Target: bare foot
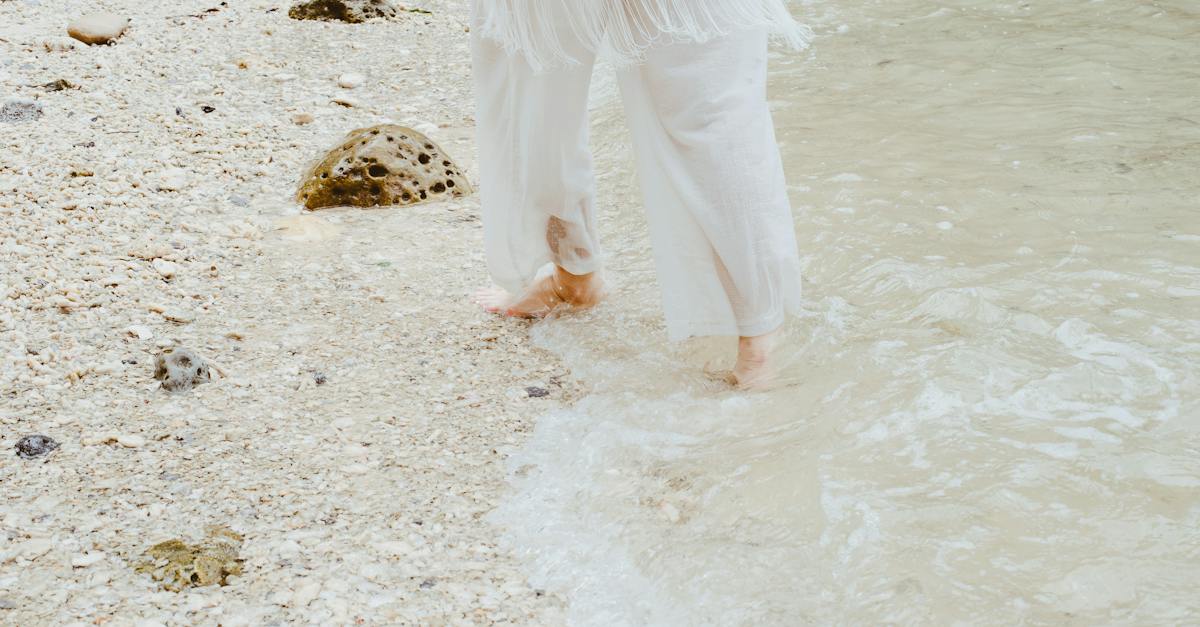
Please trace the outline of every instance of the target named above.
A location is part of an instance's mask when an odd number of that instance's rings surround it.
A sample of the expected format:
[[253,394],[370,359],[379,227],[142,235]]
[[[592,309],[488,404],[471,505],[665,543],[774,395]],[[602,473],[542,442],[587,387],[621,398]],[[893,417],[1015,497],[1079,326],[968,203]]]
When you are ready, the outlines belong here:
[[739,338],[736,364],[730,376],[730,383],[743,390],[761,390],[769,386],[774,380],[777,374],[777,367],[771,356],[778,339],[779,329],[763,335]]
[[475,293],[475,302],[490,312],[512,317],[527,318],[541,318],[560,308],[569,308],[575,310],[585,309],[595,305],[605,296],[603,281],[594,273],[583,275],[573,275],[556,266],[555,273],[538,281],[518,297],[500,288],[484,288]]

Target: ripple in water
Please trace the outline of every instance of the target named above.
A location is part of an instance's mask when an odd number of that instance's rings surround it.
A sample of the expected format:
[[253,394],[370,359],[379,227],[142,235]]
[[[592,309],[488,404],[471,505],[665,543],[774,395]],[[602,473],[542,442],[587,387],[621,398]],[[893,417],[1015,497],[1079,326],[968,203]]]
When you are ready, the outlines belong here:
[[574,623],[586,625],[809,624],[1179,624],[1200,621],[1200,403],[1200,192],[1193,175],[1200,167],[1199,73],[1194,63],[1200,15],[1190,2],[943,3],[936,11],[915,0],[798,6],[824,34],[809,56],[775,58],[772,99],[791,184],[805,269],[807,310],[788,330],[783,385],[767,394],[743,395],[721,390],[699,374],[701,365],[726,356],[732,346],[712,340],[666,345],[643,225],[630,177],[623,129],[612,105],[598,107],[596,140],[603,194],[617,205],[601,221],[617,288],[614,300],[585,316],[550,321],[534,328],[537,343],[561,355],[593,391],[575,406],[543,417],[526,447],[512,455],[514,495],[495,515],[528,563],[534,583],[568,595]]

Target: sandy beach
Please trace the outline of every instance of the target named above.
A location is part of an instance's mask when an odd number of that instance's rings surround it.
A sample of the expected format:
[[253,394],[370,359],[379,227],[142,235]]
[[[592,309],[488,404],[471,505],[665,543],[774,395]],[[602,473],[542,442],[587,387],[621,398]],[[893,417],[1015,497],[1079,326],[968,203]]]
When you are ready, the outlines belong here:
[[[446,196],[478,181],[465,0],[415,0],[393,19],[354,24],[290,20],[284,0],[79,3],[66,0],[0,0],[0,625],[528,624],[533,625],[1198,625],[1200,572],[1200,289],[1195,48],[1200,22],[1193,0],[1144,3],[792,2],[787,6],[818,35],[811,50],[770,49],[768,97],[791,199],[804,288],[802,310],[780,336],[776,386],[748,395],[704,374],[731,365],[733,338],[669,343],[646,216],[615,71],[601,62],[589,86],[600,251],[610,298],[588,311],[538,324],[495,319],[470,302],[486,277],[478,195]],[[303,211],[295,196],[303,174],[353,129],[392,122],[426,134],[459,166],[428,171],[437,202],[382,208]],[[182,346],[209,364],[213,380],[172,394],[154,378],[156,354]],[[130,18],[129,29],[110,46],[88,46],[66,37],[68,24],[94,9]],[[726,194],[747,185],[732,171]]]
[[[116,624],[550,624],[561,622],[562,598],[531,587],[484,518],[506,490],[503,461],[525,438],[534,416],[575,399],[580,387],[550,354],[527,346],[525,326],[488,317],[469,302],[469,293],[485,279],[475,197],[408,207],[303,213],[292,197],[303,170],[352,129],[388,121],[415,127],[437,141],[474,178],[471,92],[464,1],[428,1],[396,20],[352,25],[288,19],[288,4],[275,1],[148,3],[120,0],[98,7],[48,0],[0,2],[0,97],[37,100],[43,115],[34,120],[0,125],[0,446],[0,623],[15,625]],[[208,525],[223,525],[243,535],[244,572],[223,585],[168,591],[133,568],[150,545],[174,538],[196,543]],[[226,374],[188,392],[169,394],[152,377],[155,352],[177,344],[196,350]],[[88,46],[66,39],[67,23],[94,7],[130,17],[131,28],[114,46]],[[11,453],[19,438],[32,434],[49,435],[61,447],[42,459],[23,460]],[[348,89],[337,84],[346,71],[364,75],[363,85]],[[41,86],[61,78],[72,85],[56,92]]]

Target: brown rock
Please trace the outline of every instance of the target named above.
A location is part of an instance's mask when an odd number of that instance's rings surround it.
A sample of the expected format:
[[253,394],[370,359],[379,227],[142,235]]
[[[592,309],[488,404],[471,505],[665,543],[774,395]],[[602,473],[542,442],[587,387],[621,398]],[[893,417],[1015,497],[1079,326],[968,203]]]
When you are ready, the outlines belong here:
[[334,206],[349,206],[366,207],[392,205],[409,205],[450,196],[464,196],[472,191],[467,179],[443,151],[424,135],[406,127],[391,124],[354,130],[306,174],[297,194],[297,200],[311,210]]
[[130,24],[130,20],[110,13],[93,13],[82,17],[71,23],[68,28],[68,34],[73,38],[90,45],[107,44],[124,34]]
[[398,10],[389,0],[310,0],[294,5],[289,11],[289,17],[299,20],[309,20],[338,21],[350,23],[360,23],[372,18],[391,18],[397,16]]

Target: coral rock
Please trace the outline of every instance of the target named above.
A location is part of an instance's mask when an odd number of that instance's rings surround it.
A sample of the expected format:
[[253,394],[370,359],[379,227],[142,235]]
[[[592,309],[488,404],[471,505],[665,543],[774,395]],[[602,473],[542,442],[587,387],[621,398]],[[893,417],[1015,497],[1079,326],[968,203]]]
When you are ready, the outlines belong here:
[[130,20],[110,13],[94,13],[82,17],[71,23],[68,28],[68,34],[73,38],[90,45],[107,44],[124,34],[130,24]]
[[244,537],[224,526],[209,526],[206,530],[206,537],[200,544],[190,545],[182,540],[174,539],[161,542],[149,548],[146,553],[148,559],[137,565],[136,570],[150,575],[168,590],[177,591],[193,586],[226,585],[228,576],[241,575],[243,560],[238,555]]
[[155,357],[155,369],[154,378],[162,381],[161,388],[170,391],[183,391],[211,380],[211,375],[209,367],[205,360],[187,348],[179,347],[165,349]]
[[16,445],[16,452],[19,457],[26,459],[32,459],[46,455],[53,451],[59,447],[59,443],[50,437],[42,435],[30,435],[20,439]]
[[397,125],[381,125],[354,131],[306,174],[297,195],[297,200],[310,209],[337,206],[365,207],[391,205],[410,205],[442,197],[466,195],[472,191],[469,183],[456,165],[429,139],[417,131]]
[[289,17],[299,20],[339,21],[349,23],[360,23],[373,18],[391,18],[397,16],[398,10],[392,3],[386,0],[310,0],[294,5],[289,11]]

